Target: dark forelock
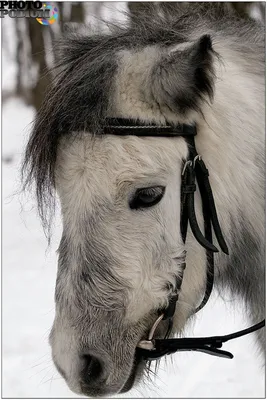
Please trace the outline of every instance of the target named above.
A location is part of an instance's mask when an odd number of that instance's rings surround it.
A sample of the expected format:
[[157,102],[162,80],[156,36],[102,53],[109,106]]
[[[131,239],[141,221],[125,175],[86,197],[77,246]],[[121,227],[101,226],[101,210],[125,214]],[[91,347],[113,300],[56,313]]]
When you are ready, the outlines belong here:
[[[55,69],[55,76],[51,86],[47,90],[42,107],[37,113],[31,135],[26,150],[22,170],[22,176],[25,188],[33,183],[35,186],[39,211],[44,227],[48,229],[49,223],[48,216],[54,203],[55,173],[55,165],[59,140],[61,136],[76,132],[87,131],[97,134],[101,132],[101,124],[107,115],[108,104],[117,67],[117,52],[124,49],[140,49],[146,46],[157,44],[161,46],[168,46],[186,41],[192,30],[216,25],[216,30],[225,28],[229,35],[234,33],[230,31],[235,24],[229,23],[229,16],[218,2],[207,7],[204,3],[193,3],[195,7],[176,3],[164,6],[161,2],[161,11],[160,16],[157,8],[151,8],[149,15],[139,16],[127,26],[109,24],[109,33],[103,34],[80,34],[73,32],[67,33],[58,43],[55,50],[59,62]],[[247,22],[239,22],[235,32],[239,35],[248,36]]]

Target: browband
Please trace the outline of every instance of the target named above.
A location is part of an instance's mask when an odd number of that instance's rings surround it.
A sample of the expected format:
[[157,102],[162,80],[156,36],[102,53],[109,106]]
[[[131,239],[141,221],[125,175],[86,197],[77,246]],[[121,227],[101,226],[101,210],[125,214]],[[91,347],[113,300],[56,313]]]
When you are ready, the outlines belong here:
[[165,137],[194,136],[197,134],[196,126],[194,125],[181,124],[173,125],[165,125],[147,124],[132,119],[112,118],[108,118],[103,125],[103,133],[121,136],[137,136],[152,137],[156,136],[161,137]]

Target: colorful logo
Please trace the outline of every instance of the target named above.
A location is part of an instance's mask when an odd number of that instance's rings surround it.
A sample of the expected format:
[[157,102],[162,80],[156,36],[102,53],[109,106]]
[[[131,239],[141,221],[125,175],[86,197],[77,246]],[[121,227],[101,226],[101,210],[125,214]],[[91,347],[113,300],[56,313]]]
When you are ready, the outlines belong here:
[[49,13],[50,17],[48,18],[36,18],[36,19],[40,24],[45,25],[51,25],[57,20],[58,16],[58,8],[53,5],[53,3],[47,2],[43,4],[43,8],[44,10],[48,10],[50,11]]

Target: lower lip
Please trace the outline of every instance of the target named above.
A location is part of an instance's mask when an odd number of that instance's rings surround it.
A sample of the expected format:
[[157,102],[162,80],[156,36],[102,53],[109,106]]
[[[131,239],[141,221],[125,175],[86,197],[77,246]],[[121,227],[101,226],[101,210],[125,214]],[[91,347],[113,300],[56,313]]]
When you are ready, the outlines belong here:
[[141,358],[136,355],[135,357],[133,366],[130,374],[129,377],[123,387],[120,391],[119,393],[125,393],[132,389],[133,385],[134,385],[137,373],[137,371],[141,361]]
[[[136,379],[138,368],[140,367],[141,362],[145,367],[146,362],[137,351],[136,352],[132,369],[130,374],[126,382],[120,391],[119,394],[125,393],[132,389],[134,385]],[[159,331],[160,332],[155,332],[154,336],[157,337],[162,337],[162,334],[164,334],[158,330],[160,330],[159,328],[161,327],[157,327],[157,331]],[[148,337],[148,332],[146,332],[146,333],[144,336],[145,338]]]

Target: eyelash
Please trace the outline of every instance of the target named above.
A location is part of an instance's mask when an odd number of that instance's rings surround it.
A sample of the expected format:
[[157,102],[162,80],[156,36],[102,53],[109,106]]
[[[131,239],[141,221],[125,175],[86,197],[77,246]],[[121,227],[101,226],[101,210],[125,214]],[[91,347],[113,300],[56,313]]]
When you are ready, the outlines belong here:
[[[155,186],[157,187],[152,187],[137,189],[133,198],[129,203],[130,209],[135,209],[146,208],[151,207],[159,203],[163,197],[165,192],[165,187],[163,186]],[[142,198],[143,195],[143,200]]]

